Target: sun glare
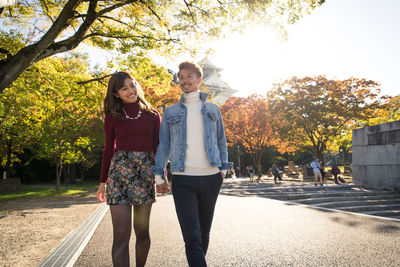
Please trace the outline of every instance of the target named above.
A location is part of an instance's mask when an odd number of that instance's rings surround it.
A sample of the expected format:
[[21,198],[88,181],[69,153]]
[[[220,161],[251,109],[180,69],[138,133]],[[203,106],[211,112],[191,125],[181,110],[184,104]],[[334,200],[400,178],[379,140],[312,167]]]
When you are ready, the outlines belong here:
[[272,83],[279,81],[285,74],[285,63],[282,59],[285,51],[285,44],[277,35],[273,30],[262,28],[255,28],[243,34],[233,34],[224,40],[217,43],[214,47],[215,53],[210,59],[219,67],[223,68],[222,75],[224,80],[226,81],[238,91],[237,96],[245,96],[254,93],[265,94],[267,90],[271,88]]

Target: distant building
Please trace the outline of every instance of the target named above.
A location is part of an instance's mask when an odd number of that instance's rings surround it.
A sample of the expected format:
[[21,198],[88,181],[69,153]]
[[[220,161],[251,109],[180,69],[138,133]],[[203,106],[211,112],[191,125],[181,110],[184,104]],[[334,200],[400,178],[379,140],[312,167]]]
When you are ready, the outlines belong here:
[[203,71],[203,82],[212,93],[213,91],[215,101],[221,104],[224,104],[226,100],[234,95],[238,91],[233,89],[225,82],[221,78],[219,72],[223,69],[217,67],[212,63],[211,63],[207,57],[197,63],[202,67]]

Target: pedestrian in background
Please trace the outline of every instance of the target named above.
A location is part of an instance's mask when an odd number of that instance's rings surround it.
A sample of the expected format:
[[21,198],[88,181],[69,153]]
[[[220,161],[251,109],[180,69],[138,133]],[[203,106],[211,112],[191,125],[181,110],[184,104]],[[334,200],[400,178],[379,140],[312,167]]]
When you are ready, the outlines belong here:
[[336,184],[340,183],[338,181],[338,174],[340,174],[340,170],[337,165],[338,164],[334,164],[332,167],[331,172],[332,175],[334,175],[335,184]]
[[254,180],[254,169],[252,165],[250,165],[249,170],[250,183],[251,182],[255,181]]
[[271,170],[274,177],[274,182],[277,183],[277,179],[280,179],[278,180],[282,181],[282,178],[280,176],[280,170],[277,164],[275,163],[273,163]]
[[318,158],[316,156],[311,164],[311,168],[313,169],[314,177],[314,185],[317,186],[318,178],[320,181],[320,185],[323,186],[323,181],[321,171],[321,165]]
[[320,170],[322,178],[323,183],[326,182],[326,174],[324,169],[324,165],[323,161],[320,161]]

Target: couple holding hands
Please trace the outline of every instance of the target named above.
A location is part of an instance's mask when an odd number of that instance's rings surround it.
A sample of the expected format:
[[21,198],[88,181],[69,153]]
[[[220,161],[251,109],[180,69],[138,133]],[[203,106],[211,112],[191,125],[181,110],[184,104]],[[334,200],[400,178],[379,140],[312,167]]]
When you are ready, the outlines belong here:
[[202,80],[202,68],[193,62],[184,62],[179,65],[178,79],[180,87],[183,92],[179,102],[166,108],[160,124],[160,116],[145,99],[142,89],[135,79],[127,72],[117,72],[110,78],[104,103],[105,115],[104,125],[105,139],[100,184],[96,197],[102,202],[106,201],[110,208],[113,227],[112,261],[114,266],[129,266],[129,242],[132,225],[132,205],[133,207],[133,226],[136,237],[135,253],[137,266],[145,266],[150,246],[149,221],[152,203],[155,203],[155,192],[166,193],[170,191],[168,180],[164,175],[166,166],[169,159],[172,176],[172,191],[176,212],[185,244],[185,251],[189,266],[207,266],[205,258],[209,241],[209,236],[216,202],[226,171],[232,168],[232,163],[228,162],[226,140],[221,113],[218,105],[206,101],[209,94],[198,91]]

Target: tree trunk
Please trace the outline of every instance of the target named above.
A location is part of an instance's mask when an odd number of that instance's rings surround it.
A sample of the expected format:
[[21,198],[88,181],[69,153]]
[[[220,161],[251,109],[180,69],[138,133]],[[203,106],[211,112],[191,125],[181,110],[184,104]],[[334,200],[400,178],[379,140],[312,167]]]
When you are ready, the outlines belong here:
[[3,179],[7,179],[7,177],[10,173],[11,166],[11,162],[12,146],[12,142],[9,140],[8,140],[6,145],[7,147],[7,157],[5,166],[5,170],[3,174]]
[[67,165],[64,169],[64,184],[68,184],[69,183],[71,179],[70,180],[71,176],[71,165]]
[[254,164],[256,173],[258,177],[258,180],[260,180],[262,176],[261,163],[261,161],[262,151],[258,151],[255,153]]
[[56,191],[59,192],[60,190],[60,182],[63,166],[61,162],[58,162],[56,165]]
[[35,59],[41,55],[54,41],[65,28],[69,25],[67,21],[72,17],[73,17],[75,8],[76,8],[81,0],[69,0],[66,4],[58,17],[44,36],[37,42],[31,45],[26,46],[20,50],[14,55],[4,60],[0,60],[0,93],[1,93],[14,82],[22,72],[35,62]]
[[82,165],[80,165],[80,170],[81,178],[82,184],[84,180],[84,169]]

